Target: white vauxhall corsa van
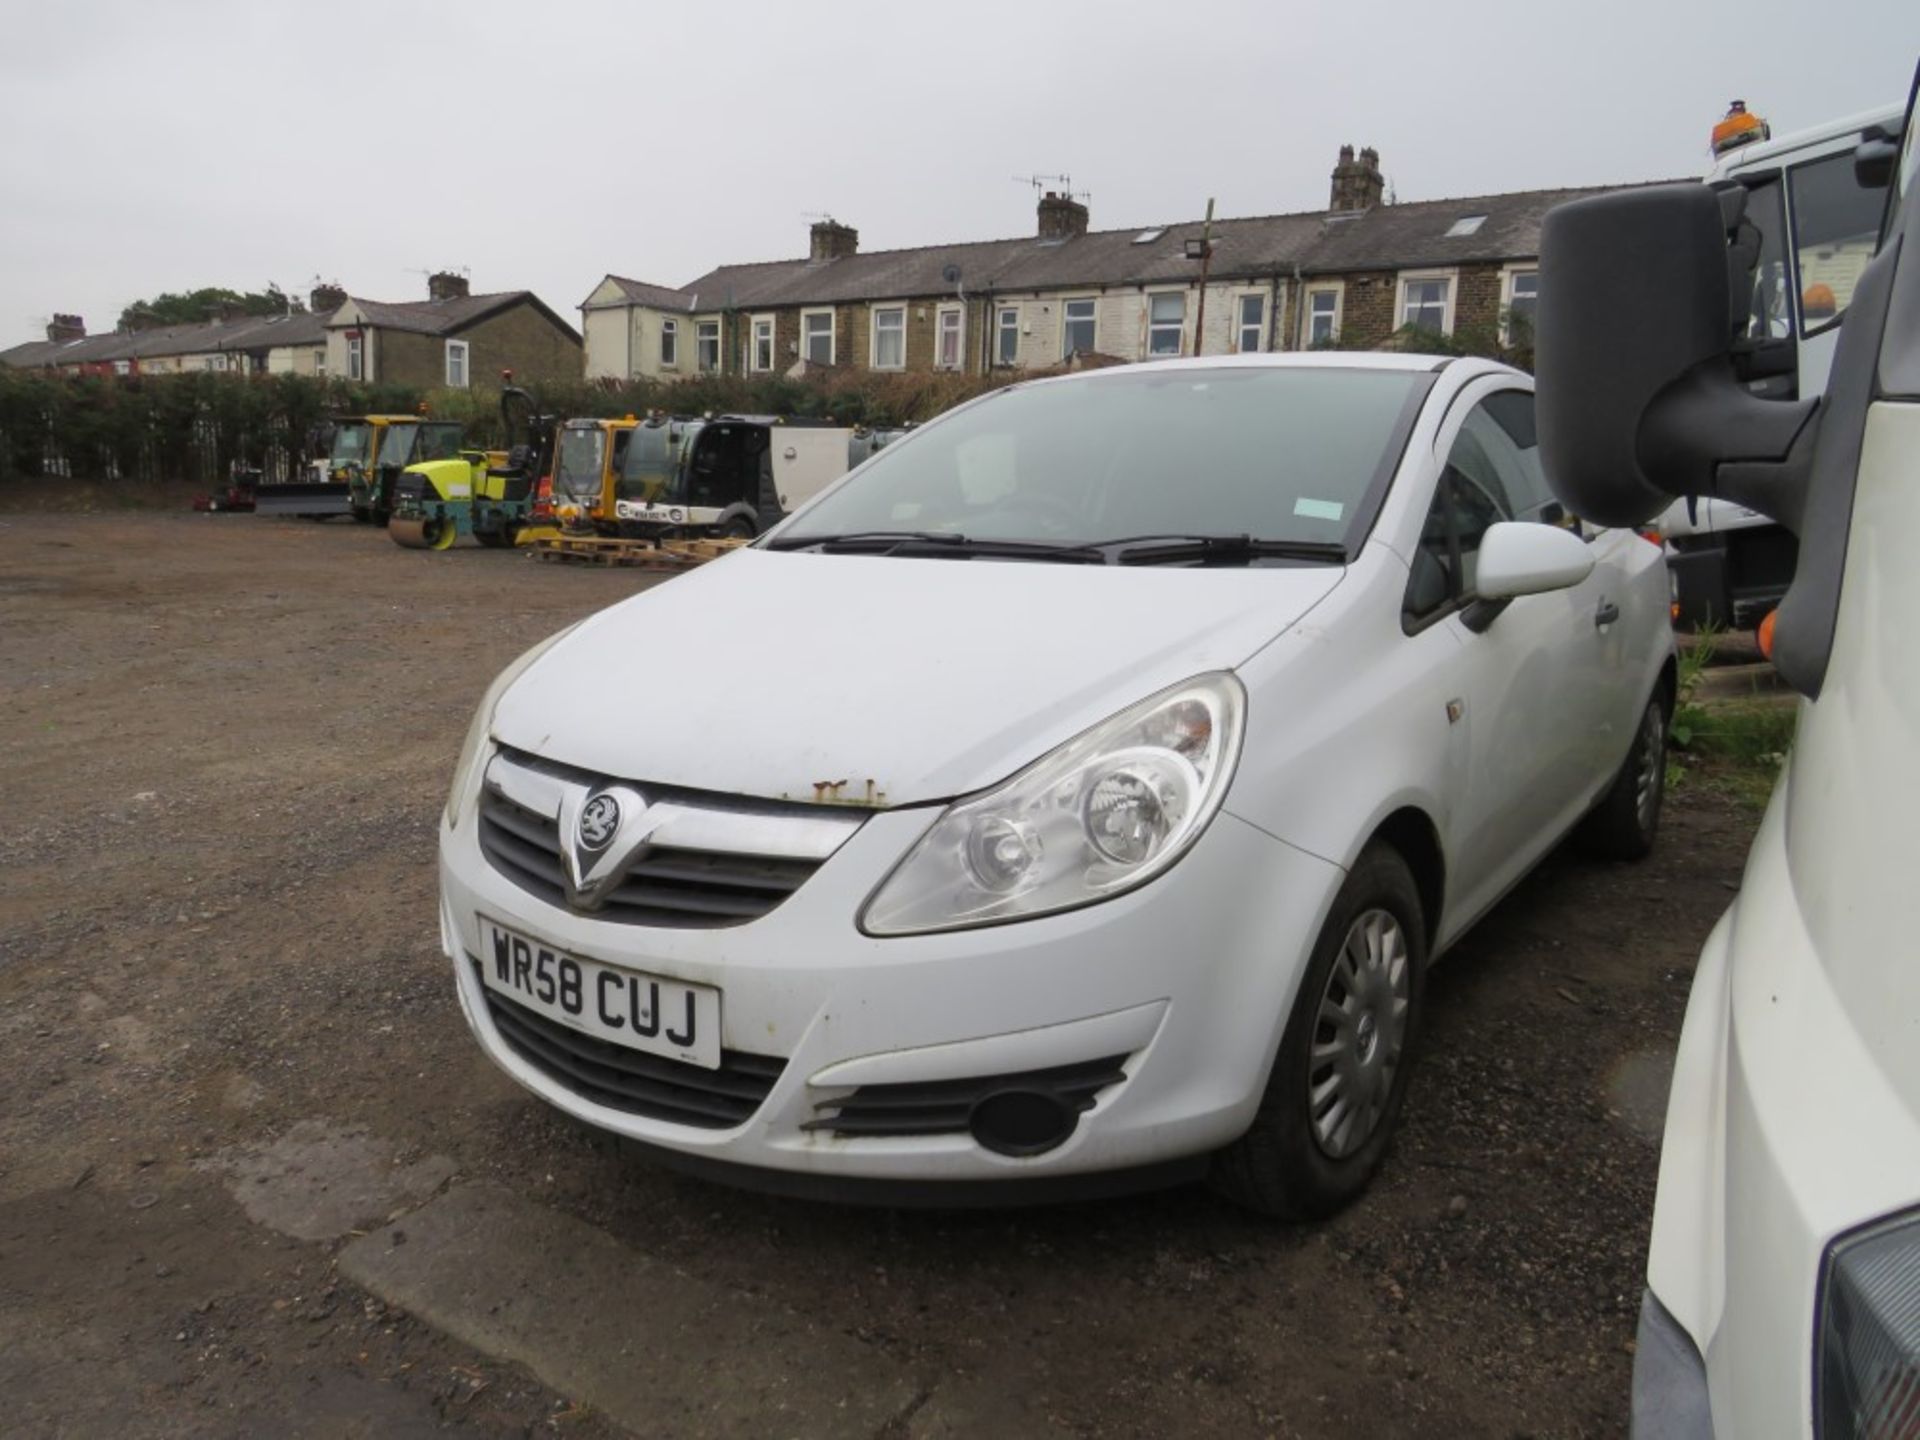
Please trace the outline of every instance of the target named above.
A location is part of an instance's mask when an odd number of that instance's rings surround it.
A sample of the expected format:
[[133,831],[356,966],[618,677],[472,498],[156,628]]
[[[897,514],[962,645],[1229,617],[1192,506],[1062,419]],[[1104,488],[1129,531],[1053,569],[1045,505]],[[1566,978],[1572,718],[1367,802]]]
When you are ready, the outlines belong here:
[[1920,900],[1912,869],[1920,848],[1920,575],[1911,540],[1920,524],[1920,161],[1910,100],[1902,138],[1864,136],[1853,159],[1864,183],[1890,186],[1877,255],[1854,287],[1824,396],[1778,401],[1750,393],[1731,364],[1726,212],[1705,186],[1671,186],[1574,203],[1551,213],[1544,228],[1538,350],[1542,442],[1556,487],[1581,512],[1624,524],[1646,519],[1678,494],[1730,499],[1787,524],[1799,538],[1798,565],[1774,623],[1773,660],[1801,696],[1798,736],[1754,843],[1739,896],[1708,940],[1695,974],[1671,1089],[1634,1376],[1633,1431],[1643,1439],[1909,1440],[1920,1433],[1920,950]]
[[1054,1196],[1200,1177],[1268,1213],[1326,1214],[1355,1195],[1383,1157],[1408,1083],[1426,967],[1571,830],[1613,857],[1645,855],[1659,819],[1674,668],[1662,552],[1636,533],[1583,524],[1542,477],[1529,377],[1490,362],[1414,355],[1240,355],[1131,366],[1007,387],[895,441],[754,545],[585,620],[510,666],[484,698],[461,755],[441,834],[442,935],[466,1018],[490,1057],[545,1101],[697,1171],[800,1193],[955,1203]]

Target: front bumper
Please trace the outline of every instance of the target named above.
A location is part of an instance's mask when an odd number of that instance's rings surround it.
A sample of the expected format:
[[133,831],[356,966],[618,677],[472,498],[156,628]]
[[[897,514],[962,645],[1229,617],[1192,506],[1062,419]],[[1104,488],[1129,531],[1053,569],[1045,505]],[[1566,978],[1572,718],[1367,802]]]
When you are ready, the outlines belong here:
[[[577,1118],[709,1170],[743,1167],[783,1178],[954,1183],[955,1192],[1017,1180],[1087,1177],[1157,1166],[1171,1178],[1243,1132],[1251,1121],[1310,947],[1343,877],[1339,869],[1223,812],[1179,864],[1138,891],[1076,911],[974,930],[881,939],[861,934],[854,921],[862,902],[940,813],[932,807],[876,813],[779,908],[744,925],[706,931],[656,928],[587,917],[541,900],[508,880],[481,854],[474,815],[441,835],[442,934],[467,1022],[490,1057],[523,1087]],[[592,1103],[509,1046],[495,1026],[469,958],[481,955],[481,913],[578,956],[721,989],[722,1046],[786,1061],[752,1118],[729,1129],[694,1128]],[[915,1084],[1072,1065],[1124,1053],[1127,1078],[1103,1091],[1063,1144],[1034,1156],[990,1152],[966,1133],[867,1137],[802,1127],[857,1086]]]

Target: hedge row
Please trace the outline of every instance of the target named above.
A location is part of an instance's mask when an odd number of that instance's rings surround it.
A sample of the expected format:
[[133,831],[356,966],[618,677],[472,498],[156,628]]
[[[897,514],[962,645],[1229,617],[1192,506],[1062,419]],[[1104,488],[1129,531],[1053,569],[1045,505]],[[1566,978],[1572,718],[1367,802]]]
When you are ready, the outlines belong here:
[[[128,377],[72,376],[0,369],[0,481],[64,477],[93,480],[216,482],[236,464],[262,467],[278,478],[323,440],[329,417],[361,413],[407,413],[425,405],[429,414],[465,422],[473,444],[504,443],[496,393],[433,390],[284,375],[247,377],[215,373]],[[919,422],[1014,377],[844,374],[809,379],[716,377],[669,384],[641,381],[624,384],[578,382],[537,388],[545,409],[566,416],[611,416],[660,410],[682,414],[763,413],[871,424]]]

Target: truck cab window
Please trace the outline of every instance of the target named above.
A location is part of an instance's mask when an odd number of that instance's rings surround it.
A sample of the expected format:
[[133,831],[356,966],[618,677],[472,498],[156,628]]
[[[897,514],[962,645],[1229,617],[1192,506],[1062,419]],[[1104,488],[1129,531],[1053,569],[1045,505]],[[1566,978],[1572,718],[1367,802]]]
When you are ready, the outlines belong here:
[[1742,306],[1739,296],[1734,296],[1735,338],[1757,341],[1791,338],[1792,329],[1785,219],[1782,183],[1776,173],[1760,183],[1749,184],[1745,220],[1759,233],[1759,251],[1752,278],[1752,287]]
[[1863,187],[1855,176],[1851,150],[1795,167],[1789,172],[1798,281],[1801,290],[1801,335],[1815,334],[1837,323],[1847,309],[1861,273],[1875,253],[1886,196],[1884,187]]

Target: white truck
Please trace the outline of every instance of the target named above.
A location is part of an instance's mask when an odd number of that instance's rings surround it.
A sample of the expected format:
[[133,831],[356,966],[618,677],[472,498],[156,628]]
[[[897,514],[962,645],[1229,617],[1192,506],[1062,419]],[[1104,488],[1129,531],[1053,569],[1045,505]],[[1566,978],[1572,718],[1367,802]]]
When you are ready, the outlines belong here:
[[[1877,239],[1886,193],[1884,185],[1863,185],[1853,171],[1853,151],[1864,141],[1899,134],[1902,108],[1890,104],[1776,139],[1738,101],[1715,135],[1720,152],[1705,179],[1717,191],[1743,194],[1749,243],[1758,251],[1748,303],[1730,317],[1736,333],[1735,365],[1754,392],[1779,399],[1810,398],[1824,393],[1841,322]],[[1686,628],[1713,625],[1753,629],[1776,607],[1793,573],[1796,551],[1793,534],[1755,509],[1722,499],[1678,500],[1654,522],[1668,549],[1677,621]]]
[[1860,124],[1834,175],[1887,195],[1873,259],[1855,269],[1850,229],[1801,235],[1789,274],[1844,277],[1845,323],[1823,337],[1802,335],[1800,312],[1786,341],[1820,340],[1818,382],[1793,399],[1757,394],[1732,333],[1727,278],[1736,263],[1722,206],[1701,186],[1671,185],[1578,201],[1552,211],[1543,226],[1537,348],[1539,430],[1545,473],[1572,510],[1602,524],[1640,524],[1678,497],[1732,501],[1791,528],[1798,541],[1795,565],[1773,625],[1773,662],[1801,697],[1797,738],[1751,850],[1739,895],[1707,941],[1694,976],[1669,1098],[1633,1382],[1633,1431],[1638,1440],[1862,1440],[1920,1435],[1920,971],[1912,858],[1920,849],[1920,645],[1920,569],[1909,555],[1920,524],[1920,147],[1910,98],[1900,140]]

